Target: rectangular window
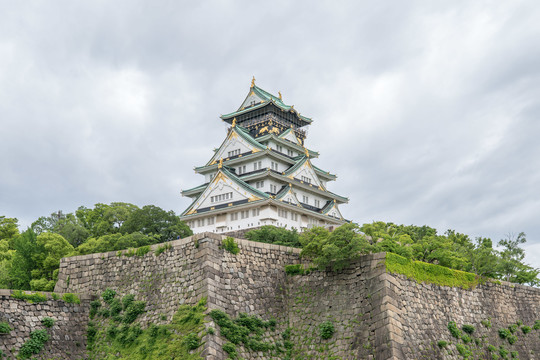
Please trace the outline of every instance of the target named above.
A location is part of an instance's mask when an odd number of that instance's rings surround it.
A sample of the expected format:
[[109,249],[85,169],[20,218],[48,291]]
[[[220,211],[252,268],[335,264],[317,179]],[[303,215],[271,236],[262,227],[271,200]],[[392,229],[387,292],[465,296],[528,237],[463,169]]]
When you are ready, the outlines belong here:
[[262,162],[260,161],[256,162],[252,165],[254,165],[253,169],[255,170],[253,171],[260,170],[262,167]]
[[282,146],[280,145],[276,145],[276,150],[279,152],[283,152]]
[[305,176],[301,176],[301,180],[308,184],[311,183],[311,179]]
[[215,218],[214,217],[210,217],[209,219],[208,217],[208,225],[213,225],[215,221]]
[[272,184],[270,186],[270,192],[275,194],[276,192],[277,194],[277,186]]
[[271,161],[271,168],[272,170],[279,171],[278,168],[278,163],[273,161]]
[[241,211],[241,218],[244,219],[248,218],[249,216],[249,211],[247,210],[245,211]]
[[298,214],[294,213],[292,213],[291,216],[291,220],[296,221],[298,220]]
[[287,219],[288,215],[288,211],[280,209],[278,209],[278,215],[283,218]]
[[257,181],[255,184],[255,186],[257,189],[265,187],[264,186],[264,181]]
[[253,217],[258,216],[259,216],[259,209],[253,209],[252,211],[252,215]]
[[308,204],[309,204],[309,200],[308,196],[303,195],[302,197],[303,199],[303,203]]
[[238,220],[238,213],[236,212],[232,213],[230,215],[230,220],[233,221]]
[[234,149],[236,150],[228,151],[228,157],[232,157],[240,154],[240,149]]
[[243,166],[239,166],[238,169],[238,174],[240,175],[246,173],[246,167],[244,164]]
[[315,207],[319,208],[320,206],[320,200],[314,200]]
[[232,199],[232,192],[228,192],[230,193],[220,194],[215,196],[211,196],[211,203],[219,202],[228,200]]
[[294,152],[292,150],[288,149],[287,150],[287,155],[291,157],[295,156],[294,155]]

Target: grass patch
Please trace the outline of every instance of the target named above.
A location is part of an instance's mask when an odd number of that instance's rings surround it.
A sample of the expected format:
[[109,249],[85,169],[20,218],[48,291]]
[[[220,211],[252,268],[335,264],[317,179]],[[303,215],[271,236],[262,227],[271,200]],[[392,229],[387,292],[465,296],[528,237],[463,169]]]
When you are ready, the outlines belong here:
[[23,291],[19,290],[15,290],[11,293],[11,297],[18,299],[24,300],[30,303],[44,302],[48,300],[47,296],[44,294],[37,292],[39,293],[27,293]]
[[71,293],[66,293],[62,295],[62,300],[67,303],[71,303],[80,304],[80,301],[79,297],[75,294]]
[[303,264],[294,264],[292,265],[285,265],[285,271],[287,275],[292,275],[290,276],[297,275],[308,275],[312,270],[312,268],[310,267],[306,269]]
[[411,260],[396,254],[387,252],[385,263],[387,272],[397,274],[402,274],[409,278],[418,282],[431,283],[443,286],[458,287],[465,289],[471,289],[484,282],[486,279],[474,274],[424,262]]
[[158,256],[167,250],[172,248],[172,245],[170,244],[167,244],[163,245],[159,245],[155,251],[154,252],[155,256]]

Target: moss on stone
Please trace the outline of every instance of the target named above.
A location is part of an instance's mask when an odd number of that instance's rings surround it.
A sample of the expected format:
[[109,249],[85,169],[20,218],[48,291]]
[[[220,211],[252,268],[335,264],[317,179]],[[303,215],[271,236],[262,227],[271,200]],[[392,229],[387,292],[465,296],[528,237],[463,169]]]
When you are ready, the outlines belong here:
[[397,274],[402,274],[411,279],[425,283],[431,283],[443,286],[458,287],[465,289],[473,288],[486,280],[475,274],[452,269],[438,265],[417,261],[411,260],[393,253],[386,253],[386,258],[385,263],[387,272]]

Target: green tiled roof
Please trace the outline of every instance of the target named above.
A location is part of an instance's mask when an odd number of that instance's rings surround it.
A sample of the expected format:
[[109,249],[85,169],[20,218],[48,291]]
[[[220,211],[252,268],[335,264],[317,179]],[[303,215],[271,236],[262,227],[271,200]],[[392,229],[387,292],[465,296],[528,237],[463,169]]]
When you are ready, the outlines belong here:
[[289,175],[295,171],[307,161],[309,159],[304,155],[300,157],[296,164],[291,167],[284,172],[284,175],[288,176]]
[[237,111],[227,114],[221,116],[222,119],[228,119],[262,107],[268,105],[266,104],[272,103],[282,110],[285,111],[294,111],[298,116],[301,119],[308,123],[312,123],[312,119],[299,114],[293,107],[294,106],[287,105],[278,97],[254,85],[251,87],[250,91],[252,90],[255,94],[263,100],[263,102],[247,108],[241,109],[240,107]]
[[332,174],[321,169],[312,164],[313,168],[322,175],[329,178],[333,178],[333,179],[337,178],[337,175],[333,174]]
[[[255,188],[245,182],[239,178],[225,167],[222,167],[221,170],[225,176],[229,178],[238,185],[248,191],[264,199],[270,198],[270,195]],[[193,205],[198,201],[203,194],[206,189],[211,183],[201,185],[200,187],[205,186],[205,190],[202,191],[199,195],[181,215],[183,216],[192,209]],[[197,189],[197,187],[192,189]]]
[[225,168],[222,168],[223,173],[240,186],[249,191],[263,198],[268,198],[271,196],[270,195],[255,188],[250,185],[242,180],[237,176],[230,171]]
[[263,145],[250,135],[249,131],[246,129],[240,126],[236,125],[233,129],[235,129],[236,133],[251,144],[261,150],[266,149],[266,146]]

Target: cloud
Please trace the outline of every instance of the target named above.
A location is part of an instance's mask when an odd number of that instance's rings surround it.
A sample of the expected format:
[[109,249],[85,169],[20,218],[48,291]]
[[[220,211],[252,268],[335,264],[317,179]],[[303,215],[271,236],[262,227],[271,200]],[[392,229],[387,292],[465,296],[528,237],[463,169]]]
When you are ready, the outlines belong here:
[[[56,210],[73,211],[79,206],[118,201],[155,205],[181,212],[190,201],[180,197],[180,189],[198,185],[202,179],[190,170],[206,162],[225,135],[225,127],[218,115],[235,110],[247,93],[251,76],[255,75],[258,85],[272,92],[282,91],[285,101],[315,121],[309,130],[307,144],[322,154],[315,164],[340,176],[329,189],[350,198],[350,204],[342,207],[343,214],[358,222],[380,220],[437,227],[441,233],[450,228],[475,236],[487,236],[497,241],[509,232],[526,232],[532,254],[540,240],[539,166],[540,146],[537,141],[540,91],[540,51],[534,43],[540,33],[538,5],[531,1],[478,3],[460,1],[446,4],[387,2],[307,2],[239,3],[225,0],[196,3],[130,1],[77,3],[62,1],[51,4],[32,2],[8,4],[0,16],[0,107],[2,136],[0,144],[0,214],[19,218],[24,227],[40,216]],[[540,268],[537,257],[527,257]]]

